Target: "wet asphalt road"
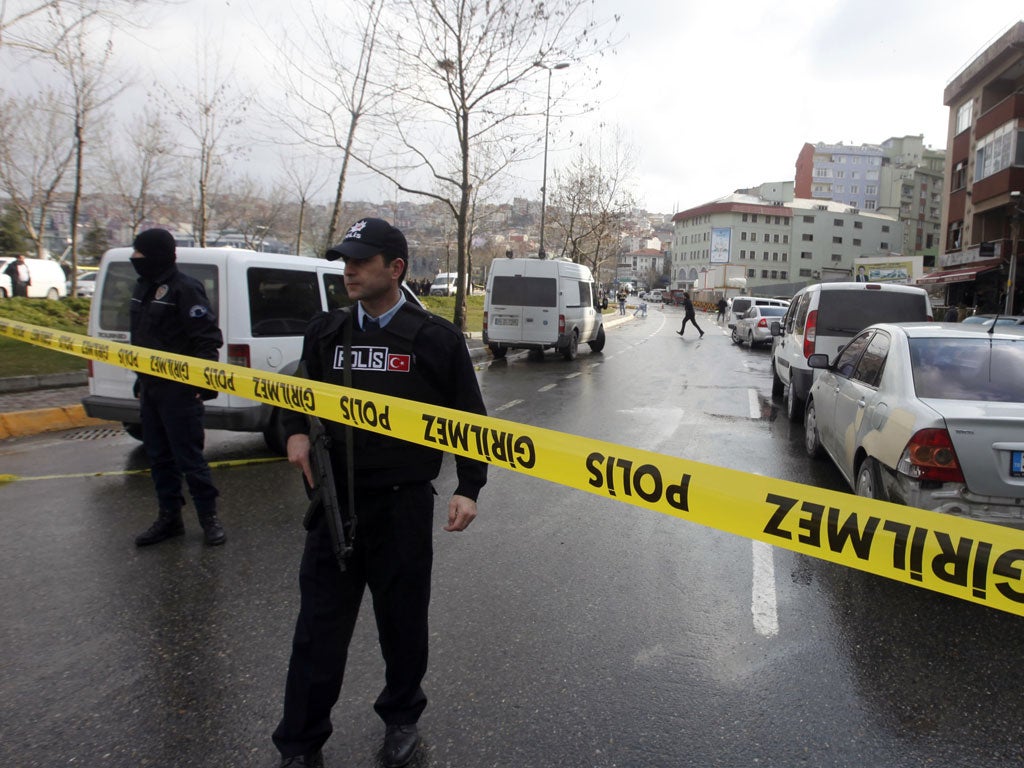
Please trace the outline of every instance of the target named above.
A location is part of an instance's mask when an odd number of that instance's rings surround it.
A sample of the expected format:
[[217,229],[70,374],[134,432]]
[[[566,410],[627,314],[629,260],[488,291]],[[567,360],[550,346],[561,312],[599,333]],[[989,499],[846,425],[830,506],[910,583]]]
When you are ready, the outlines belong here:
[[[502,470],[493,470],[475,524],[462,535],[441,532],[443,502],[456,485],[450,459],[438,481],[431,664],[424,686],[431,701],[421,722],[425,741],[413,766],[602,766],[956,766],[984,768],[1023,765],[1021,619]],[[0,757],[11,766],[272,766],[277,761],[269,736],[277,721],[296,606],[303,502],[298,475],[283,462],[247,463],[268,456],[258,436],[209,432],[209,459],[237,463],[216,470],[228,544],[206,549],[192,517],[185,537],[139,552],[131,542],[153,516],[152,492],[138,443],[116,431],[83,430],[0,443],[0,472],[21,478],[0,487]],[[827,462],[811,465],[803,455],[799,433],[771,403],[767,351],[738,348],[704,316],[705,339],[675,336],[680,316],[670,309],[613,329],[604,354],[538,362],[519,357],[479,367],[487,406],[495,416],[841,490],[839,475]],[[383,673],[367,601],[351,650],[347,678],[325,754],[328,766],[376,766],[382,727],[371,709]]]

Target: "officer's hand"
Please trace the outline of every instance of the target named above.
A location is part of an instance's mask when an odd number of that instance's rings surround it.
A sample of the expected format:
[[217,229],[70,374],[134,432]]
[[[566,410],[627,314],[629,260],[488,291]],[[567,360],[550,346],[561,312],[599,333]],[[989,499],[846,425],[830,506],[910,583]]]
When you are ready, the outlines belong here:
[[311,487],[315,485],[312,475],[312,471],[309,459],[310,447],[309,436],[301,433],[292,435],[288,438],[286,448],[288,461],[302,470],[307,482]]
[[453,495],[449,503],[448,518],[448,525],[444,526],[444,530],[450,532],[464,531],[475,518],[477,514],[477,505],[475,501],[467,497],[459,495]]

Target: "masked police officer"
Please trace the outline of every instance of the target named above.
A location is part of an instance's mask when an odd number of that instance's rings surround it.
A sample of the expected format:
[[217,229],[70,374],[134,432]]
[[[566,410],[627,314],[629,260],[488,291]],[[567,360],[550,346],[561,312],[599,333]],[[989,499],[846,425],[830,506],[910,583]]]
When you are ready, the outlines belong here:
[[[218,494],[204,455],[203,400],[215,397],[217,393],[186,383],[139,373],[136,387],[140,402],[143,442],[149,459],[159,507],[157,520],[134,541],[138,547],[152,545],[185,533],[181,511],[183,505],[182,478],[186,480],[207,545],[222,545],[227,538],[217,515],[216,501]],[[134,239],[131,264],[139,276],[130,304],[131,343],[140,347],[192,356],[216,361],[223,339],[202,284],[177,270],[175,240],[169,231],[149,228]]]
[[[273,736],[284,766],[323,766],[321,748],[332,732],[330,713],[340,693],[347,652],[365,588],[370,587],[382,654],[386,665],[384,687],[373,706],[386,726],[382,758],[388,768],[406,765],[412,758],[420,740],[416,724],[428,701],[420,685],[426,671],[428,651],[428,609],[432,562],[433,479],[439,474],[442,452],[376,433],[327,422],[332,442],[331,458],[340,505],[349,505],[349,476],[356,522],[353,551],[343,572],[338,566],[324,514],[311,523],[300,568],[301,599],[286,686],[283,717]],[[380,218],[364,218],[352,225],[342,242],[327,252],[328,259],[343,258],[345,287],[355,306],[316,316],[306,330],[302,360],[309,378],[343,386],[347,362],[352,387],[484,415],[482,398],[463,335],[455,326],[407,300],[400,287],[408,262],[407,242],[401,231]],[[456,456],[458,485],[448,505],[446,531],[463,531],[476,518],[476,497],[486,481],[486,464]],[[312,484],[309,457],[309,424],[301,414],[289,411],[284,420],[289,458]]]

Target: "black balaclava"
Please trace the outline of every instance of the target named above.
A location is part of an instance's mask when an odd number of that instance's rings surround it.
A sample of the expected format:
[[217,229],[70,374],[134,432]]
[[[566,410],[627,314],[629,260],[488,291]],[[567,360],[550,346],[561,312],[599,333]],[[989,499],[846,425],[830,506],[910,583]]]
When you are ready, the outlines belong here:
[[169,231],[155,228],[146,230],[138,234],[133,243],[134,250],[142,254],[144,258],[131,258],[130,262],[137,273],[143,278],[150,281],[154,281],[174,264],[176,259],[175,242],[173,235]]

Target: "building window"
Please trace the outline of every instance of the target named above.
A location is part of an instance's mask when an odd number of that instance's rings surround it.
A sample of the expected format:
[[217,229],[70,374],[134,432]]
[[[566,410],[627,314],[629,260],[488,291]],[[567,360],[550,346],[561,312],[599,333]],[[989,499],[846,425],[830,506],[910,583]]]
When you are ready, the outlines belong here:
[[762,260],[764,261],[768,261],[769,257],[769,255],[768,251],[764,251],[763,253]]
[[855,238],[852,241],[853,246],[861,246],[862,242],[861,239]]
[[777,261],[779,260],[779,256],[778,252],[773,252],[772,255],[772,261]]
[[798,273],[800,277],[811,277],[812,271],[811,269],[800,269]]
[[761,277],[765,279],[769,278],[769,271],[767,270],[762,270],[761,273]]
[[975,182],[988,177],[1007,168],[1012,164],[1015,124],[1015,120],[1003,125],[980,140],[976,148]]
[[788,273],[785,271],[780,271],[779,275],[780,279],[784,280],[788,278]]
[[883,242],[880,243],[880,249],[888,251],[889,247],[889,243],[883,241]]
[[801,259],[806,259],[808,260],[813,258],[812,253],[810,252],[801,252],[800,257],[801,255]]
[[808,242],[813,241],[813,234],[809,233],[803,233],[802,236],[802,241]]
[[810,215],[803,215],[802,219],[804,223],[813,223],[815,219],[814,216]]
[[877,185],[866,185],[865,190],[865,194],[872,195],[877,194]]
[[973,101],[969,100],[958,108],[956,122],[956,135],[970,128],[972,123],[972,115]]
[[781,260],[784,262],[788,261],[788,256],[784,251],[781,255]]
[[841,236],[834,236],[832,240],[833,244],[842,244],[843,240]]
[[843,259],[842,258],[840,254],[832,254],[831,257],[831,261],[834,262],[839,262]]
[[742,241],[746,241],[747,239],[747,234],[745,231],[741,231],[741,239]]
[[863,227],[863,222],[859,221],[854,221],[854,225],[853,223],[855,229],[862,229]]
[[776,270],[771,270],[770,275],[772,279],[778,279],[778,271]]
[[859,185],[851,185],[850,192],[852,194],[859,194]]
[[768,242],[770,241],[770,237],[768,233],[764,233],[763,237],[763,241],[767,243]]
[[864,205],[865,210],[876,210],[876,201],[872,200],[865,200]]
[[844,221],[841,219],[834,219],[833,221],[833,225],[837,227],[841,227],[844,226]]
[[746,256],[746,251],[744,250],[740,250],[739,255],[740,260],[744,260]]
[[783,241],[782,239],[783,244],[788,244],[789,242],[789,237],[788,233],[783,235]]
[[748,220],[748,215],[747,213],[743,213],[742,216],[742,222],[747,222]]
[[958,190],[964,188],[966,183],[966,161],[959,161],[956,165],[953,171],[953,175],[951,185],[951,190]]
[[751,217],[751,222],[754,223],[758,223],[758,215],[756,214],[752,214]]
[[748,269],[747,272],[747,276],[751,278],[757,277],[756,276],[756,270],[754,269]]
[[774,243],[778,243],[780,242],[780,238],[779,234],[774,234],[773,237],[773,241]]
[[881,232],[885,233],[889,233],[890,229],[889,225],[882,225],[881,228]]

